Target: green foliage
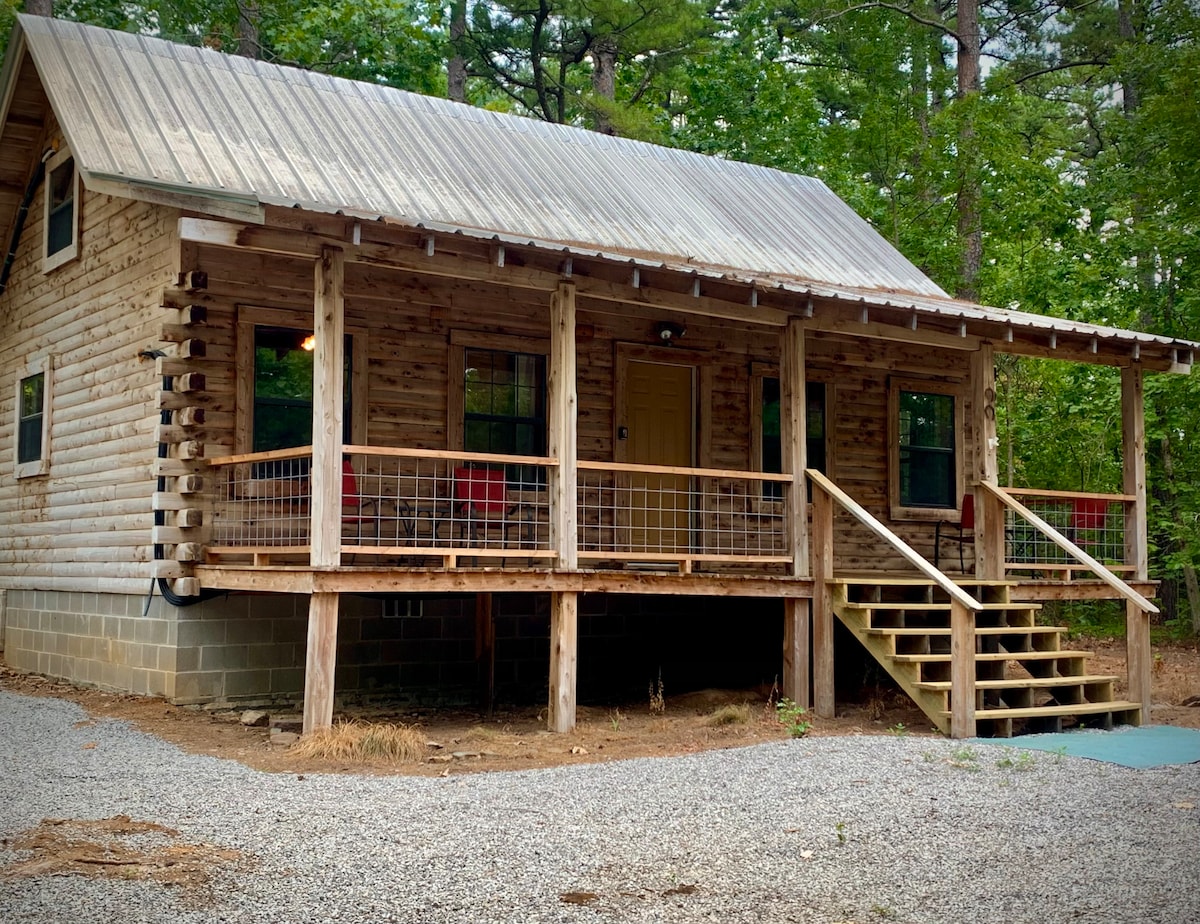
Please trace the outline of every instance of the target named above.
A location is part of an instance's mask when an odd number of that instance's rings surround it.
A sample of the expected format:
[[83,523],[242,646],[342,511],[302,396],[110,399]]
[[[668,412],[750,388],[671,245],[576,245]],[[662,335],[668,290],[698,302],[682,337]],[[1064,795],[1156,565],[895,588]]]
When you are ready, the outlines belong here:
[[810,722],[804,719],[806,709],[788,698],[781,698],[776,705],[776,718],[787,730],[791,738],[800,738],[806,736],[812,726]]

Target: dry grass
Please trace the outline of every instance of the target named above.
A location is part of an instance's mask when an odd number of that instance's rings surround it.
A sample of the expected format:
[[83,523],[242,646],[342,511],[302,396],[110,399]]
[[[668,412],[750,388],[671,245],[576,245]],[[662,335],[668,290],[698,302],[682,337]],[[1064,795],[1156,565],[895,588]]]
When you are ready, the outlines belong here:
[[305,758],[358,762],[404,763],[421,761],[427,750],[425,734],[413,726],[353,721],[342,721],[327,729],[323,729],[306,735],[291,748],[292,753]]
[[705,725],[716,727],[738,724],[747,724],[751,718],[751,708],[749,704],[728,704],[720,707],[711,712],[705,719]]

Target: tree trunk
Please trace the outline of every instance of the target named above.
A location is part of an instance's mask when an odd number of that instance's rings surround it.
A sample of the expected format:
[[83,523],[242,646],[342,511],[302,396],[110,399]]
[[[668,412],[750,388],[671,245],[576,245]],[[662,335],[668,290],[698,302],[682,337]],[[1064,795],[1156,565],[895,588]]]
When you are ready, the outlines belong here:
[[454,0],[451,15],[450,34],[451,52],[447,65],[448,87],[448,99],[459,102],[466,102],[465,88],[466,82],[466,62],[463,53],[463,41],[466,34],[466,0]]
[[30,15],[35,15],[53,19],[53,0],[27,0],[25,7],[25,12]]
[[[593,43],[591,56],[593,60],[592,87],[596,98],[610,102],[615,101],[615,70],[618,47],[614,37],[601,37]],[[594,130],[600,133],[611,135],[618,134],[612,123],[609,111],[601,103],[596,110]]]
[[238,0],[237,43],[237,55],[257,60],[261,58],[261,48],[259,30],[259,26],[261,15],[257,0]]
[[957,227],[960,250],[960,267],[957,297],[969,301],[979,301],[978,282],[982,260],[981,193],[975,132],[975,101],[979,95],[981,43],[979,21],[979,0],[959,0],[957,7],[957,40],[958,44],[957,95],[963,110],[957,159],[959,166],[958,217]]
[[1198,580],[1196,568],[1192,565],[1183,565],[1184,580],[1188,599],[1188,604],[1191,616],[1191,625],[1193,634],[1200,637],[1200,580]]

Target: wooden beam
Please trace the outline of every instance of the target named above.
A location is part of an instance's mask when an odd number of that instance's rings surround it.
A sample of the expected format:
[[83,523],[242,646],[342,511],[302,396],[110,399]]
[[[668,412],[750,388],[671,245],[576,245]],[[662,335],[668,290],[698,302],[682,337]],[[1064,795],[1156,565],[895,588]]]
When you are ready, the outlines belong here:
[[336,660],[339,593],[315,593],[310,597],[306,657],[306,665],[302,730],[305,735],[316,730],[331,727],[334,701],[334,683]]
[[1152,700],[1152,654],[1149,613],[1133,601],[1126,600],[1126,630],[1128,696],[1130,700],[1141,704],[1143,711],[1142,720],[1147,723],[1151,720]]
[[[994,485],[998,484],[996,405],[994,349],[990,344],[982,344],[979,350],[971,355],[970,369],[973,431],[975,440],[973,483],[985,482]],[[975,492],[974,503],[976,521],[974,530],[977,577],[984,580],[1001,580],[1004,576],[1004,511],[999,501],[989,492]]]
[[807,491],[805,471],[807,467],[805,331],[801,321],[793,319],[785,328],[781,338],[780,391],[780,428],[783,472],[792,476],[786,522],[788,542],[793,559],[793,574],[801,576],[811,573],[808,550]]
[[[1140,581],[1148,579],[1148,554],[1143,372],[1139,364],[1121,369],[1123,459],[1123,492],[1135,499],[1125,505],[1124,539],[1125,543],[1125,563],[1134,567],[1133,576]],[[1126,601],[1128,686],[1130,699],[1143,705],[1143,722],[1150,722],[1152,703],[1151,684],[1152,657],[1150,637],[1149,614],[1131,601]]]
[[551,594],[550,665],[548,717],[548,728],[551,732],[564,733],[573,730],[576,724],[576,686],[578,594],[574,592],[556,592]]
[[812,558],[811,573],[813,581],[812,613],[813,685],[814,710],[819,717],[833,719],[835,712],[834,655],[834,615],[831,583],[834,569],[833,551],[834,531],[833,499],[826,491],[814,486],[812,506]]
[[551,297],[550,323],[551,331],[550,367],[548,376],[549,438],[548,454],[559,462],[550,472],[551,545],[558,552],[557,567],[572,570],[578,567],[577,491],[578,487],[577,461],[578,421],[575,285],[563,282]]
[[489,592],[476,594],[475,629],[475,653],[477,669],[478,693],[481,709],[487,717],[491,718],[494,708],[495,682],[495,641],[493,599],[493,594]]
[[973,612],[957,600],[951,600],[951,737],[957,739],[974,737],[976,732],[975,709],[975,674],[976,670],[975,653],[975,618]]
[[810,660],[811,655],[810,638],[811,629],[810,608],[806,601],[797,599],[785,599],[784,604],[784,630],[782,692],[784,696],[806,709],[812,707]]
[[340,562],[341,519],[342,515],[341,485],[344,390],[344,257],[341,251],[331,247],[324,247],[315,263],[313,410],[313,452],[310,472],[311,488],[311,559],[314,566],[337,566]]
[[805,322],[807,329],[851,336],[887,340],[961,350],[973,351],[979,348],[981,341],[979,337],[968,335],[962,336],[925,329],[915,330],[908,326],[901,326],[872,322],[864,323],[834,316],[818,315]]
[[1134,566],[1134,576],[1140,580],[1148,579],[1147,507],[1146,486],[1144,404],[1143,374],[1139,365],[1121,369],[1123,460],[1123,493],[1133,498],[1133,503],[1125,505],[1124,537],[1125,541],[1125,563]]

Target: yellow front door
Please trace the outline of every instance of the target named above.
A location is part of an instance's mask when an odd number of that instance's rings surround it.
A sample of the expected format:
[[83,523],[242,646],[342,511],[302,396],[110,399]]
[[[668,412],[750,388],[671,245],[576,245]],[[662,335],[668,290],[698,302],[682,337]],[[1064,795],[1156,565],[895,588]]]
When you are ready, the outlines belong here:
[[[627,431],[625,461],[632,463],[678,467],[693,466],[694,427],[693,366],[629,360],[625,369],[625,418]],[[690,477],[684,473],[630,475],[630,551],[687,553],[690,548]]]

